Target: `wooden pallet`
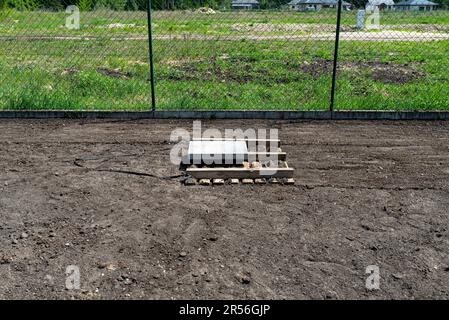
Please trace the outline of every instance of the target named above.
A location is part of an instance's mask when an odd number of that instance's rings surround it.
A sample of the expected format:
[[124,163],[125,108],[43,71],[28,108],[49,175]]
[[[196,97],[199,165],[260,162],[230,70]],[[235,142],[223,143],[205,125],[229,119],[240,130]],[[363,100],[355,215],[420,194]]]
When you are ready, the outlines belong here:
[[[185,168],[185,173],[190,177],[185,180],[185,185],[213,185],[236,184],[294,184],[294,169],[289,167],[286,161],[287,155],[279,146],[280,140],[276,139],[215,139],[195,139],[203,141],[220,141],[224,140],[229,141],[245,141],[248,143],[253,142],[252,147],[256,146],[256,150],[249,149],[246,155],[243,163],[237,163],[230,165],[225,165],[187,164]],[[270,150],[270,143],[276,142],[276,150]],[[272,157],[276,157],[277,161],[271,162],[265,162]]]

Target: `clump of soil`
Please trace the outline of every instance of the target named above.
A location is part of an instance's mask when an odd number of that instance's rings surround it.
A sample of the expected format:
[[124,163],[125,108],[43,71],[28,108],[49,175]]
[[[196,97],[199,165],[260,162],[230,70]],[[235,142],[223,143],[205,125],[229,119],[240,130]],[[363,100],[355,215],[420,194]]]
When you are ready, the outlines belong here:
[[300,67],[301,71],[312,76],[312,77],[317,78],[325,74],[329,74],[332,70],[333,63],[331,60],[321,59],[321,58],[312,62],[304,61],[301,65]]
[[[297,81],[299,73],[287,75],[281,74],[270,75],[270,70],[265,67],[259,67],[254,63],[258,60],[252,57],[230,57],[226,55],[218,57],[213,57],[206,61],[190,61],[178,60],[165,62],[173,69],[166,73],[161,75],[160,77],[171,80],[202,80],[224,82],[234,82],[242,84],[258,81],[256,82],[269,84],[278,83],[287,83],[293,81]],[[230,65],[220,64],[220,60],[226,60]]]
[[62,71],[61,75],[74,75],[79,73],[79,70],[75,68],[67,68]]
[[[388,62],[368,61],[370,62],[358,61],[343,61],[338,63],[339,70],[347,70],[358,73],[368,70],[371,78],[377,81],[385,83],[403,84],[423,77],[423,73],[417,70],[409,64],[399,64]],[[317,78],[325,74],[329,74],[332,72],[333,62],[332,60],[318,59],[310,63],[306,61],[301,64],[300,70],[305,73]]]
[[164,76],[171,80],[203,80],[225,82],[229,81],[243,84],[257,80],[263,80],[263,74],[260,74],[261,70],[254,70],[254,65],[255,59],[246,57],[232,58],[226,57],[221,59],[221,60],[225,59],[232,63],[232,67],[228,68],[225,67],[218,62],[219,58],[213,57],[207,61],[207,66],[202,65],[197,61],[176,61],[176,64],[171,61],[167,62],[168,65],[176,67],[172,72]]
[[[273,69],[268,69],[276,67],[263,67],[256,65],[256,58],[246,57],[233,57],[224,56],[220,57],[212,57],[206,61],[202,60],[179,60],[167,61],[166,63],[172,69],[160,76],[170,80],[202,80],[224,82],[235,82],[242,84],[256,81],[260,83],[274,84],[272,83],[287,83],[301,80],[306,73],[314,78],[318,78],[324,75],[332,75],[333,61],[320,58],[311,62],[303,61],[302,63],[285,61],[285,66],[288,72],[277,72]],[[425,75],[409,64],[399,64],[387,62],[369,61],[342,61],[338,63],[339,70],[349,71],[353,74],[363,77],[370,77],[377,81],[385,83],[403,84],[420,78]],[[228,61],[227,64],[220,63],[224,60]]]
[[392,83],[401,84],[409,82],[423,77],[424,75],[423,73],[413,68],[408,65],[400,65],[388,63],[376,63],[371,66],[372,73],[371,75],[374,80],[386,83]]
[[97,68],[97,72],[106,76],[115,77],[113,78],[129,79],[131,75],[130,74],[129,72],[125,72],[121,71],[118,69],[112,69],[101,67],[102,68]]

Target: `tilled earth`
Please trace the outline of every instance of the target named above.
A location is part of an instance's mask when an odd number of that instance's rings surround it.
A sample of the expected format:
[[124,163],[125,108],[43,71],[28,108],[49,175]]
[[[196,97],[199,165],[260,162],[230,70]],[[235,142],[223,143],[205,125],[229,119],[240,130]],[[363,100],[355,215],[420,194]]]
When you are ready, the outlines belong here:
[[[192,130],[192,121],[147,120],[143,121],[23,120],[0,120],[0,298],[124,299],[237,298],[259,299],[362,298],[449,298],[449,122],[355,122],[203,121],[203,128],[279,128],[283,151],[287,152],[289,165],[295,168],[295,186],[268,185],[183,186],[177,166],[170,163],[170,132],[177,127]],[[379,266],[380,275],[379,290],[366,289],[366,268],[371,265]],[[80,268],[80,290],[66,288],[68,265]]]

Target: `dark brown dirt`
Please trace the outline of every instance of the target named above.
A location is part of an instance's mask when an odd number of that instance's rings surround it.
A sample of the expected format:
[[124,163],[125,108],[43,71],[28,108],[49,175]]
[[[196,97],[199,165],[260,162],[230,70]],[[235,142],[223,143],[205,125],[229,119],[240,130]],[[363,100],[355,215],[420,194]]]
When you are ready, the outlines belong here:
[[[281,84],[301,81],[307,75],[311,76],[316,79],[324,75],[332,75],[333,61],[324,59],[317,59],[311,62],[307,61],[284,61],[286,67],[291,71],[288,75],[282,74],[272,74],[269,69],[255,67],[254,60],[246,57],[236,58],[219,58],[215,57],[210,59],[206,66],[200,61],[168,61],[167,64],[172,68],[161,76],[162,79],[174,80],[204,80],[224,82],[233,82],[243,84],[255,81],[269,85],[274,83]],[[424,77],[426,75],[410,64],[400,64],[388,62],[370,61],[340,61],[338,65],[340,71],[346,72],[351,76],[356,76],[357,78],[369,78],[383,83],[402,84]],[[230,61],[232,68],[226,67],[219,63],[219,59],[226,59]]]
[[[374,80],[385,83],[402,84],[424,77],[425,75],[409,64],[399,64],[388,62],[381,62],[373,61],[369,62],[355,61],[342,61],[338,63],[339,69],[343,71],[350,71],[351,73],[364,76],[365,72]],[[305,61],[300,67],[302,71],[316,78],[326,74],[330,75],[332,72],[333,60],[318,59],[310,63]]]
[[115,78],[129,79],[130,77],[130,73],[126,72],[123,72],[117,69],[99,68],[97,68],[97,72],[103,75]]
[[76,68],[66,68],[62,71],[61,75],[68,75],[70,76],[75,75],[79,73],[79,70]]
[[[161,75],[161,79],[178,80],[203,80],[225,82],[234,82],[242,84],[249,83],[255,81],[263,82],[270,81],[266,79],[266,75],[269,70],[255,70],[254,65],[254,59],[246,57],[234,58],[225,58],[232,63],[232,69],[226,68],[223,65],[219,64],[217,58],[213,57],[207,62],[207,66],[203,65],[197,61],[191,61],[181,62],[177,64],[171,65],[172,69],[169,73]],[[292,80],[280,78],[275,80],[279,83],[284,83]]]
[[[284,299],[335,298],[449,298],[449,122],[315,122],[227,121],[203,122],[203,128],[278,128],[290,166],[295,167],[296,186],[250,185],[203,187],[199,186],[187,187],[180,183],[178,168],[169,162],[170,131],[178,127],[192,129],[191,121],[132,121],[122,122],[66,120],[32,121],[1,120],[0,126],[0,298],[62,298],[66,299],[121,298],[279,298]],[[65,290],[65,270],[68,265],[78,265],[81,271],[81,290]],[[365,287],[367,265],[377,265],[380,269],[380,290],[370,291]],[[126,172],[145,172],[147,177]]]
[[304,61],[301,65],[300,67],[301,71],[314,77],[314,78],[318,78],[322,76],[323,75],[328,74],[328,75],[332,73],[332,68],[333,64],[332,60],[321,59],[317,59],[312,62]]
[[385,83],[400,84],[407,83],[420,78],[424,77],[424,74],[409,65],[400,65],[389,63],[377,63],[370,66],[371,72],[371,76],[374,80]]

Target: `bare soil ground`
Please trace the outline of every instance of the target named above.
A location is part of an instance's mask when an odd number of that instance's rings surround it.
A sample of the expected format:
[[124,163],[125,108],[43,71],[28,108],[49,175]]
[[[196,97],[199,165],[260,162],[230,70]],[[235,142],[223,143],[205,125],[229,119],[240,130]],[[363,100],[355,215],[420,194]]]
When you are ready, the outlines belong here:
[[[203,128],[278,128],[290,166],[295,167],[296,186],[265,185],[184,186],[180,181],[178,168],[169,162],[170,132],[179,126],[191,131],[192,121],[108,121],[54,120],[42,121],[0,120],[0,298],[61,298],[65,299],[124,298],[231,298],[305,299],[312,298],[449,298],[449,122],[339,122],[213,121],[203,122]],[[81,274],[81,290],[65,290],[65,270],[68,265],[80,266]],[[380,290],[370,291],[365,288],[366,268],[369,264],[380,267]],[[146,172],[146,176],[131,173]]]
[[[399,64],[387,62],[371,61],[363,62],[365,61],[341,61],[338,66],[340,70],[347,70],[356,74],[360,74],[368,71],[369,76],[373,79],[385,83],[403,84],[423,77],[426,75],[421,72],[413,64]],[[324,74],[329,74],[332,72],[333,62],[332,60],[318,59],[310,63],[306,61],[303,62],[300,67],[302,71],[313,76],[314,78],[318,78]]]
[[[209,35],[189,33],[183,34],[165,34],[152,36],[154,39],[163,40],[224,40],[229,41],[258,40],[262,41],[269,40],[305,41],[312,40],[331,41],[335,40],[335,32],[321,32],[307,34],[295,35],[267,35],[262,32],[258,34],[236,35],[229,34]],[[418,42],[440,41],[449,39],[449,34],[444,30],[440,32],[397,31],[387,30],[382,30],[377,32],[361,31],[344,31],[340,33],[340,40],[347,41],[353,41],[386,42],[395,41]],[[45,36],[35,35],[27,36],[21,35],[15,36],[0,36],[0,41],[23,40],[28,40],[32,41],[41,40],[69,41],[78,40],[95,40],[104,39],[104,37],[90,36]],[[139,40],[148,41],[148,36],[118,36],[109,38],[109,40],[116,41],[132,41]]]

